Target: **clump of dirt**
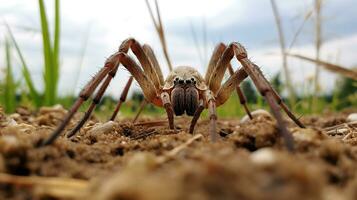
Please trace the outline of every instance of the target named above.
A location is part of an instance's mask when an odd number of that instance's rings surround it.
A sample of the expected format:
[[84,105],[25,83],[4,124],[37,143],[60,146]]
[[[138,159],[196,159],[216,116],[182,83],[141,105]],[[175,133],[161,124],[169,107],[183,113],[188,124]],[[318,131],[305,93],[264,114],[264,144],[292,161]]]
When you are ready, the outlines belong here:
[[[176,121],[177,131],[169,130],[166,123],[157,123],[155,118],[135,125],[127,121],[105,122],[101,123],[93,117],[76,136],[69,138],[62,136],[56,140],[54,144],[41,148],[37,147],[54,129],[67,112],[59,106],[43,108],[37,113],[21,107],[15,114],[7,116],[0,110],[0,191],[0,199],[45,199],[49,198],[62,199],[197,199],[332,199],[356,199],[357,175],[357,146],[350,143],[357,138],[356,130],[352,127],[348,137],[338,137],[327,134],[324,128],[346,122],[346,114],[332,116],[304,117],[303,121],[309,126],[305,129],[298,128],[289,121],[289,129],[295,141],[295,153],[288,152],[278,132],[275,120],[268,116],[258,116],[241,124],[238,119],[218,120],[220,142],[210,143],[208,131],[208,121],[204,119],[198,122],[194,136],[186,132],[191,118],[178,118]],[[78,114],[68,126],[69,130],[79,118]],[[71,189],[65,186],[71,184]],[[50,184],[57,183],[55,187]]]

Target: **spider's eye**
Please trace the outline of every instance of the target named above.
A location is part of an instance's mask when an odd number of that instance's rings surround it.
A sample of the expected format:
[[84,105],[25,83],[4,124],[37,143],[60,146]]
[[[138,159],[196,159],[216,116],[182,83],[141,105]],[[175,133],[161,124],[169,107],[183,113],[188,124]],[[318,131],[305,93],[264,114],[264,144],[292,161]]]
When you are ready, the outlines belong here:
[[174,84],[176,84],[178,82],[179,78],[177,76],[174,80]]

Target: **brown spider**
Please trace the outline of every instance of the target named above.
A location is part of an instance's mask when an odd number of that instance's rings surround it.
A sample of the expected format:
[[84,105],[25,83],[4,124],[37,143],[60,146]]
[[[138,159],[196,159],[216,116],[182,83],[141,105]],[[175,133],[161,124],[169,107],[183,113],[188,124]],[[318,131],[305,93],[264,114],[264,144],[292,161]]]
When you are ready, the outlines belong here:
[[[261,94],[266,100],[270,106],[274,117],[276,118],[279,132],[284,139],[287,147],[291,150],[293,149],[293,141],[292,137],[288,131],[279,109],[279,104],[292,120],[300,127],[304,127],[302,123],[291,113],[280,97],[263,75],[258,66],[251,62],[247,57],[247,53],[245,49],[241,44],[234,42],[226,46],[221,43],[217,45],[210,60],[206,74],[204,79],[195,68],[184,66],[178,67],[169,74],[165,81],[157,60],[150,46],[146,44],[142,46],[133,38],[129,38],[122,43],[118,51],[107,59],[104,66],[83,89],[78,98],[63,121],[52,134],[50,137],[43,141],[43,145],[51,144],[60,134],[83,102],[87,100],[94,92],[101,83],[101,85],[90,106],[80,122],[77,125],[67,136],[69,137],[75,134],[83,125],[89,117],[95,107],[100,101],[111,80],[112,80],[121,64],[130,72],[132,76],[125,87],[111,119],[114,120],[121,105],[125,100],[133,78],[138,82],[147,101],[159,107],[164,107],[167,113],[170,129],[174,129],[174,115],[181,115],[185,113],[190,116],[193,116],[189,131],[193,133],[195,125],[201,113],[205,108],[209,110],[209,116],[210,122],[209,133],[212,141],[217,141],[216,126],[216,107],[224,104],[229,97],[232,91],[236,89],[241,103],[244,107],[248,115],[252,117],[246,105],[246,100],[239,86],[242,81],[249,76]],[[241,68],[234,72],[230,64],[231,59],[235,56],[242,65]],[[140,62],[141,68],[127,53],[130,48]],[[225,83],[221,85],[222,79],[228,67],[231,75]]]

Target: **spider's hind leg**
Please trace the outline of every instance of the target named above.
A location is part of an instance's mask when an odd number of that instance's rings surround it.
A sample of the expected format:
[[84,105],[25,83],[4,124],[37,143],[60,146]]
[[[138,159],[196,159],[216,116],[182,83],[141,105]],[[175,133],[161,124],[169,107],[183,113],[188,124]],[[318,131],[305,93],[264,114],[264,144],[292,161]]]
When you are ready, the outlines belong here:
[[235,55],[238,60],[242,65],[245,71],[250,77],[262,96],[265,98],[271,108],[273,115],[276,119],[279,132],[284,139],[287,147],[290,151],[293,151],[294,147],[293,139],[287,128],[286,124],[283,118],[278,105],[274,96],[274,91],[269,83],[263,75],[258,66],[252,63],[247,57],[247,53],[244,47],[238,43],[232,43],[231,46],[235,48],[233,48]]

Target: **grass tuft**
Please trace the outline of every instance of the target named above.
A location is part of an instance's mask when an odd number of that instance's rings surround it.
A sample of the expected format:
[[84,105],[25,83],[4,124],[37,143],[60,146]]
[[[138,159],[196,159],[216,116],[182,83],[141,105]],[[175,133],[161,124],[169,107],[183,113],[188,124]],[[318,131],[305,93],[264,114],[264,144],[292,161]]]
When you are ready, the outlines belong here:
[[41,101],[40,96],[38,92],[34,86],[33,80],[32,80],[28,66],[23,55],[15,38],[11,30],[10,26],[6,23],[5,23],[9,35],[11,40],[14,45],[22,66],[22,74],[25,80],[25,82],[29,90],[29,94],[32,100],[36,107],[38,107],[41,105]]
[[5,43],[5,58],[6,64],[5,81],[3,85],[4,88],[2,102],[3,100],[3,104],[5,107],[5,112],[10,113],[14,112],[16,107],[16,85],[12,71],[11,55],[11,51],[10,44],[8,38],[6,38]]

